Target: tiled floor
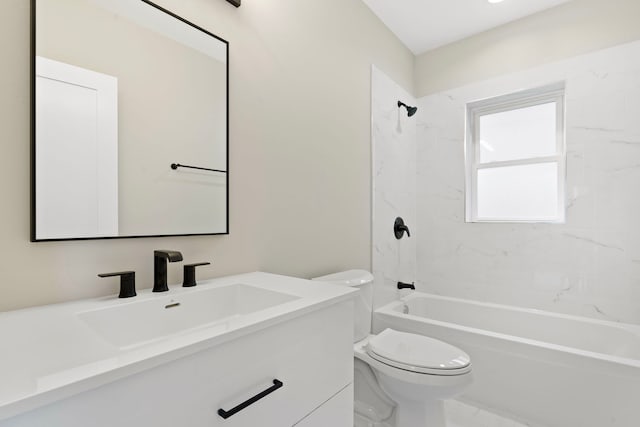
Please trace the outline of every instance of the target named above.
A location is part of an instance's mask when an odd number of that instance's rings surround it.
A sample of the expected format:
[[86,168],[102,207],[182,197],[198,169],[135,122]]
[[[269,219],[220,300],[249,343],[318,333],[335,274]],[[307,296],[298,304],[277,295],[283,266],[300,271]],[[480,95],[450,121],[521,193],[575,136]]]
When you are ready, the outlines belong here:
[[[530,424],[524,423],[516,421],[459,401],[453,400],[445,402],[445,409],[447,417],[447,427],[534,427]],[[355,427],[394,427],[384,423],[373,423],[367,422],[363,419],[355,419]]]
[[530,424],[515,421],[511,419],[503,417],[494,413],[455,400],[445,401],[445,410],[447,415],[448,427],[531,427]]

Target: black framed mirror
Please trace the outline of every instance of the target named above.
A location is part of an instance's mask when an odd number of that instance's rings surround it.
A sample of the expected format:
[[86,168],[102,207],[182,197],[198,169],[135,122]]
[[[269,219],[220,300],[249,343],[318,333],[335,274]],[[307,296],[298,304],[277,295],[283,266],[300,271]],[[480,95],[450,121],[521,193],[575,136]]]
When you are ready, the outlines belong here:
[[148,0],[32,0],[32,214],[31,241],[45,241],[229,234],[229,135],[228,131],[229,45],[227,41]]

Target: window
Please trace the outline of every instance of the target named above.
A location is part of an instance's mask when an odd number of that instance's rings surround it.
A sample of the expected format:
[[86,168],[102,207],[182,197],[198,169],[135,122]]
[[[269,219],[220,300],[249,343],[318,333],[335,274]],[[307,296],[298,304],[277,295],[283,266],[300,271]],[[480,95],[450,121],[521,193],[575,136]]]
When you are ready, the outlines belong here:
[[564,222],[565,147],[564,138],[564,83],[549,86],[467,104],[466,170],[467,174],[466,211],[466,222]]

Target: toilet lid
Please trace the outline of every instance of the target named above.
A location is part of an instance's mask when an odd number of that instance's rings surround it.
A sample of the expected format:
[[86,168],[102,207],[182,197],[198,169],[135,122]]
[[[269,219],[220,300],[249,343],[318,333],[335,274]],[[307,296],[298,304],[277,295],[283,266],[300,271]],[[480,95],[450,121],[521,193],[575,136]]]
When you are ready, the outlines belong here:
[[470,371],[470,357],[463,351],[456,347],[441,341],[431,338],[415,334],[401,332],[390,329],[386,329],[370,339],[367,348],[367,353],[375,359],[389,365],[410,371],[438,375],[458,375]]

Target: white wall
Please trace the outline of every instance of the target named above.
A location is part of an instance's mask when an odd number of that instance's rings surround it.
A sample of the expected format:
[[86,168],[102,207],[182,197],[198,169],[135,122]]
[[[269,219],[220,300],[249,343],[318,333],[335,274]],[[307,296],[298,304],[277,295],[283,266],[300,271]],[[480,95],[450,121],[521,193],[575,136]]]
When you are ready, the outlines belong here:
[[[374,62],[411,91],[414,58],[360,0],[328,0],[309,2],[294,0],[246,1],[237,9],[223,0],[162,0],[160,4],[230,41],[231,104],[230,151],[230,236],[49,243],[29,243],[30,59],[29,1],[4,0],[0,21],[0,49],[3,64],[0,74],[0,138],[4,163],[0,171],[0,237],[0,311],[111,293],[117,291],[117,280],[99,280],[95,274],[132,268],[138,272],[138,287],[151,287],[153,249],[164,248],[182,250],[186,261],[213,260],[213,265],[200,271],[201,278],[258,270],[308,277],[348,268],[370,268],[371,227],[370,66]],[[169,265],[169,281],[180,282],[182,272],[180,266]]]
[[[407,92],[375,66],[372,69],[372,112],[373,194],[372,263],[375,280],[374,305],[378,307],[398,298],[397,281],[412,283],[415,279],[416,271],[416,235],[418,231],[416,215],[416,126],[417,114],[409,119],[406,109],[396,106],[399,100],[411,106],[416,106],[416,100]],[[399,240],[395,238],[393,225],[396,217],[402,217],[414,237],[405,236]]]
[[574,0],[562,5],[428,52],[416,57],[415,86],[417,96],[423,96],[505,74],[528,69],[532,67],[640,39],[640,26],[637,21],[640,14],[640,0]]
[[[515,305],[617,321],[640,323],[640,138],[640,41],[619,46],[427,96],[419,100],[417,191],[418,228],[417,269],[420,290],[440,294]],[[566,81],[567,205],[566,224],[464,223],[465,177],[464,160],[465,108],[467,103],[524,89],[537,87],[560,81]]]

